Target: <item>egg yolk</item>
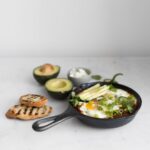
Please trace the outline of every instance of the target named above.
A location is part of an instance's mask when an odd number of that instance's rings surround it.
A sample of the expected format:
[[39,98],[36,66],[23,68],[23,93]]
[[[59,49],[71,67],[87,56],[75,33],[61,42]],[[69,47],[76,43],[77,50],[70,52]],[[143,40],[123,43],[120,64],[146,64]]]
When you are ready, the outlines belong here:
[[94,101],[91,101],[87,103],[86,106],[87,109],[92,110],[96,109],[96,105]]

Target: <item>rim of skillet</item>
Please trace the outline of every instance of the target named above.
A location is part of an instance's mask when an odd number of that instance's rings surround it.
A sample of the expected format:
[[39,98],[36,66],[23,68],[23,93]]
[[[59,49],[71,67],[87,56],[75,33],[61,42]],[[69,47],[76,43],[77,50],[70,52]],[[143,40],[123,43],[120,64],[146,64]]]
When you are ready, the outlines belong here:
[[[142,105],[142,100],[140,96],[136,91],[131,88],[127,86],[122,84],[117,83],[101,82],[100,81],[96,82],[84,83],[80,85],[73,90],[71,90],[75,92],[76,93],[77,93],[76,90],[78,90],[78,89],[82,87],[80,86],[86,85],[90,85],[86,87],[81,90],[80,92],[98,83],[102,84],[103,85],[107,85],[111,84],[115,86],[119,86],[121,90],[122,89],[125,90],[122,88],[121,87],[127,88],[130,92],[131,90],[133,94],[136,98],[138,102],[138,104],[136,108],[133,113],[129,114],[129,115],[116,118],[96,118],[85,115],[81,113],[69,102],[69,104],[79,115],[90,119],[99,120],[107,121],[112,120],[116,120],[128,118],[136,115],[137,111],[138,112]],[[125,91],[129,93],[131,93],[126,90]]]

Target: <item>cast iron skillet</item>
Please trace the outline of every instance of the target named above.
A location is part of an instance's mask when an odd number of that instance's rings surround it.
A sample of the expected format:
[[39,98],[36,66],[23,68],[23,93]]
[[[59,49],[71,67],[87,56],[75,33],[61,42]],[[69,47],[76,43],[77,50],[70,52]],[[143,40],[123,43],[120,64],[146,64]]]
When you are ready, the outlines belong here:
[[[50,128],[55,125],[70,118],[75,117],[77,118],[84,123],[85,123],[88,125],[95,126],[93,127],[108,128],[112,128],[122,126],[128,123],[134,119],[134,118],[141,106],[142,102],[141,98],[137,92],[130,88],[126,86],[119,84],[115,83],[111,83],[117,88],[122,89],[132,94],[136,97],[137,101],[137,106],[135,111],[131,114],[130,115],[118,118],[109,119],[105,119],[93,118],[82,114],[75,108],[69,103],[68,109],[64,112],[61,114],[54,116],[42,119],[33,123],[33,126],[32,126],[35,131],[43,131]],[[106,82],[94,82],[92,83],[85,83],[81,85],[74,90],[76,93],[79,92],[83,91],[83,90],[92,86],[98,83],[99,83],[102,85],[109,85],[110,83]]]

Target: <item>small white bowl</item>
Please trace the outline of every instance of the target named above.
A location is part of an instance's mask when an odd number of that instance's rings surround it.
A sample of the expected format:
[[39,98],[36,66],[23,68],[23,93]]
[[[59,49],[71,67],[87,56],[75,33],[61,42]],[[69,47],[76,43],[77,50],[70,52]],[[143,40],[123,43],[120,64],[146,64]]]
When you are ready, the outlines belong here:
[[91,73],[89,69],[80,67],[78,68],[74,68],[77,69],[82,69],[88,74],[81,77],[74,77],[70,76],[70,73],[72,69],[70,71],[69,69],[68,75],[68,79],[70,79],[74,85],[75,86],[79,86],[81,84],[89,82],[91,79]]

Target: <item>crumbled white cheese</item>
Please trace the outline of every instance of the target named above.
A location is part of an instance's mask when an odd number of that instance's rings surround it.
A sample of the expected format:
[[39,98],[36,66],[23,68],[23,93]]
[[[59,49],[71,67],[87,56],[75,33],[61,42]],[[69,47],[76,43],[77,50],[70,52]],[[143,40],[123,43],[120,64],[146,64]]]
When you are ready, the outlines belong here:
[[113,100],[109,100],[111,99],[107,100],[107,104],[112,104],[113,102]]
[[88,74],[84,69],[80,68],[73,68],[70,72],[70,74],[69,72],[70,77],[80,78],[81,77],[89,75]]
[[119,110],[119,106],[117,105],[116,104],[113,108],[113,110]]

